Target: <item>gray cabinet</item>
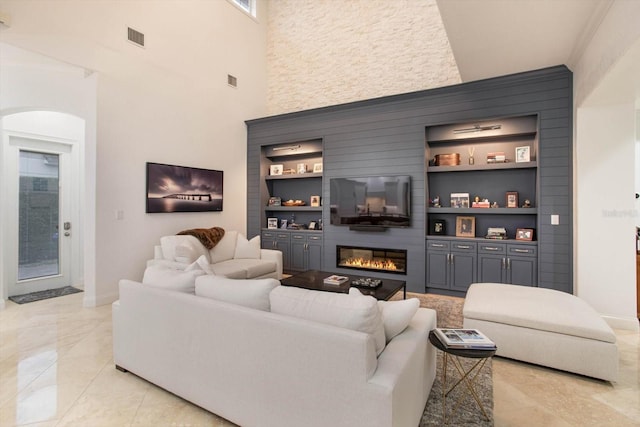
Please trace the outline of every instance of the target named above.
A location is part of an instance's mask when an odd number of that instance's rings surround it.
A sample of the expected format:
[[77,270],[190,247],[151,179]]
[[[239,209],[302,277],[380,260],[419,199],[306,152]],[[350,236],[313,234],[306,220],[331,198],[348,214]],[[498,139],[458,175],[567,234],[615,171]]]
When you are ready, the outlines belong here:
[[488,242],[486,243],[480,243],[478,247],[478,271],[477,276],[479,282],[505,283],[528,286],[537,286],[537,247],[533,245],[512,244]]
[[318,232],[292,232],[290,241],[291,247],[291,258],[290,269],[298,271],[315,270],[321,270],[322,266],[322,235]]
[[456,291],[465,292],[471,284],[476,281],[477,245],[474,241],[462,241],[428,240],[426,250],[427,255],[426,272],[426,279],[427,287]]
[[290,269],[291,264],[290,247],[290,233],[286,230],[278,231],[280,230],[275,230],[271,231],[261,231],[261,247],[265,249],[270,249],[279,250],[282,252],[283,264],[283,269],[287,270]]

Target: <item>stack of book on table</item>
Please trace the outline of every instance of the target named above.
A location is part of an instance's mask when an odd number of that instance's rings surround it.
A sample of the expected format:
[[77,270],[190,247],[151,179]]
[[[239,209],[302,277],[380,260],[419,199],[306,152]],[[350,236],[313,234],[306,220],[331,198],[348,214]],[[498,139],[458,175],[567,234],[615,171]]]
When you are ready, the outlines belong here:
[[345,276],[333,275],[327,277],[323,280],[324,284],[335,285],[339,285],[349,280],[349,278]]
[[491,350],[496,349],[496,344],[479,331],[475,329],[450,329],[436,328],[435,333],[443,345],[448,348],[461,349],[472,349]]

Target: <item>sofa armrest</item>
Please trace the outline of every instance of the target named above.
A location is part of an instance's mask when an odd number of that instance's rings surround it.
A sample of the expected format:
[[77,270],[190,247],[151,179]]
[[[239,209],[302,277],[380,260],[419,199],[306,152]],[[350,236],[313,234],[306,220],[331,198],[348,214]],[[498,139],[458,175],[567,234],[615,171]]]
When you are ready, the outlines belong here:
[[164,258],[161,245],[155,245],[154,248],[154,259],[156,260],[160,260],[164,259]]
[[146,267],[157,266],[162,266],[170,269],[179,270],[183,270],[190,264],[175,261],[171,261],[164,259],[152,259],[147,261]]
[[261,259],[268,260],[276,262],[276,267],[277,279],[280,280],[282,279],[283,271],[283,265],[282,252],[278,250],[266,249],[261,249]]

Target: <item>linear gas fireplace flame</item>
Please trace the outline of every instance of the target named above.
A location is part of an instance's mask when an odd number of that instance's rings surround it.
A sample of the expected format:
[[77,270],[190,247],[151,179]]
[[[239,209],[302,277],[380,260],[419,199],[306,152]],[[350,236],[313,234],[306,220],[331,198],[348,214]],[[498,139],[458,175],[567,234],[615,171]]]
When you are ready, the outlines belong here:
[[401,274],[406,274],[407,264],[407,251],[399,249],[369,248],[364,247],[344,246],[336,246],[336,263],[337,267]]

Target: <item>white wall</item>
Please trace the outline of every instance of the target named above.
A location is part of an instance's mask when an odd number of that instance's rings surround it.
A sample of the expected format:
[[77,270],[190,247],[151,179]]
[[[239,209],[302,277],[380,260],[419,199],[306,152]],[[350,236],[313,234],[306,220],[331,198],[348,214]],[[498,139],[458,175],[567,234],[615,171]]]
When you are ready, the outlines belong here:
[[[11,27],[0,32],[2,42],[37,52],[96,72],[97,88],[95,116],[95,183],[87,182],[87,192],[95,196],[95,216],[86,222],[95,221],[95,248],[89,235],[86,251],[95,251],[95,283],[90,283],[90,271],[85,271],[86,305],[107,303],[117,298],[117,283],[120,278],[140,279],[147,259],[153,257],[153,246],[162,234],[173,234],[185,228],[219,226],[244,232],[246,225],[246,138],[244,120],[264,115],[266,100],[266,27],[264,20],[266,3],[258,1],[258,19],[251,18],[227,1],[148,1],[140,2],[67,0],[63,1],[34,0],[29,2],[5,0],[0,2],[0,10],[11,15]],[[224,211],[219,213],[145,214],[145,165],[147,161],[224,170]],[[126,41],[127,25],[145,33],[146,48],[142,49]],[[238,77],[238,89],[227,86],[227,73]],[[116,220],[115,211],[123,211],[123,220]]]
[[614,327],[637,330],[636,305],[635,226],[638,222],[635,198],[635,104],[640,95],[640,26],[640,2],[616,1],[611,8],[574,70],[576,118],[575,133],[575,190],[576,200],[575,245],[576,249],[575,262],[576,294],[590,303]]

